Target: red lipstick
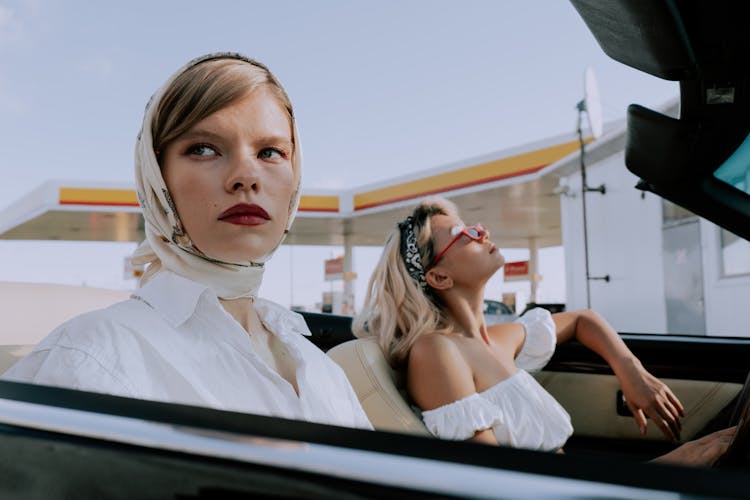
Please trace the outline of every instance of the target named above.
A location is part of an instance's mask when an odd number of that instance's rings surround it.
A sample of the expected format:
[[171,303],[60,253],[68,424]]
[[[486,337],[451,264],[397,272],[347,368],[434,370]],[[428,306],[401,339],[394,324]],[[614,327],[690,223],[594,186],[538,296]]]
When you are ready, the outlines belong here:
[[218,218],[218,220],[234,224],[248,226],[254,226],[263,224],[267,222],[271,219],[267,212],[263,208],[258,205],[241,203],[233,206],[223,212]]

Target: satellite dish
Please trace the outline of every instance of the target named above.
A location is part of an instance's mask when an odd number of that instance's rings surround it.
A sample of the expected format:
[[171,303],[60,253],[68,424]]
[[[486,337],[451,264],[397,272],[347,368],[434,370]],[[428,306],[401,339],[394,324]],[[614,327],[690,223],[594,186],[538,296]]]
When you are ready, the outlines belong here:
[[589,125],[594,138],[596,139],[600,137],[603,131],[602,112],[600,97],[597,81],[593,69],[587,66],[584,76],[584,104],[588,117]]

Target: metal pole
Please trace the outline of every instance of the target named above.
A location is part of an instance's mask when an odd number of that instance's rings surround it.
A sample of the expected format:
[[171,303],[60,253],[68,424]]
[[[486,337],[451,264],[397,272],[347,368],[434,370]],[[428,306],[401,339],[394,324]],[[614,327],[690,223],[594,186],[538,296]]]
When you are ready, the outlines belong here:
[[579,141],[580,151],[581,185],[581,191],[583,219],[584,255],[585,263],[586,299],[587,309],[591,309],[590,300],[590,277],[589,264],[588,245],[587,222],[586,195],[588,186],[586,176],[585,162],[584,158],[585,150],[581,125],[582,119],[581,119],[584,108],[584,103],[582,100],[577,107],[578,111],[577,128],[577,132]]
[[592,277],[590,274],[589,265],[588,236],[587,221],[586,195],[588,192],[595,191],[605,195],[606,193],[606,188],[604,184],[594,188],[588,186],[587,182],[585,160],[585,146],[583,138],[581,125],[582,119],[582,114],[586,109],[584,101],[580,101],[577,106],[578,111],[577,130],[580,148],[581,190],[583,219],[584,252],[585,262],[586,284],[586,298],[587,308],[591,309],[590,296],[590,280],[602,280],[606,282],[610,281],[610,275]]

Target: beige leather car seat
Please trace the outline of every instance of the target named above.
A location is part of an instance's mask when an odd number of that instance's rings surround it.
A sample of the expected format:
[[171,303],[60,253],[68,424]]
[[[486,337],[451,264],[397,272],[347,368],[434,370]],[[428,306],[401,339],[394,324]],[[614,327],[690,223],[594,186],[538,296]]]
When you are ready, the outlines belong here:
[[375,338],[373,337],[352,340],[341,344],[328,351],[328,355],[342,367],[354,389],[363,408],[374,427],[378,430],[430,435],[420,419],[412,410],[405,397],[404,383],[402,374],[392,369],[386,360]]
[[[331,349],[327,352],[345,371],[370,421],[377,430],[382,430],[429,435],[421,420],[411,409],[404,395],[403,377],[389,366],[374,337],[349,341]],[[538,382],[556,399],[564,406],[571,416],[576,435],[589,437],[660,441],[666,439],[652,422],[649,426],[646,435],[641,435],[632,418],[615,414],[614,396],[621,387],[615,375],[543,371],[534,375]],[[682,438],[686,440],[691,439],[741,391],[742,384],[722,382],[670,379],[663,379],[683,403],[686,409],[686,417],[683,423]]]

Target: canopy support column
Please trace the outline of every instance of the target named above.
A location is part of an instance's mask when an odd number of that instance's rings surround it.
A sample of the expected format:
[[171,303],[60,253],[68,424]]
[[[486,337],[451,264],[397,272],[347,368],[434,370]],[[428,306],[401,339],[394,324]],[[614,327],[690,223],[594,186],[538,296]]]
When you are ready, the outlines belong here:
[[530,302],[537,303],[537,289],[540,276],[538,270],[538,243],[536,238],[529,238],[529,276],[531,289],[530,294]]
[[342,308],[342,314],[351,315],[355,314],[355,281],[353,248],[351,234],[347,224],[345,224],[344,241],[344,259],[343,263],[344,283],[344,294]]

